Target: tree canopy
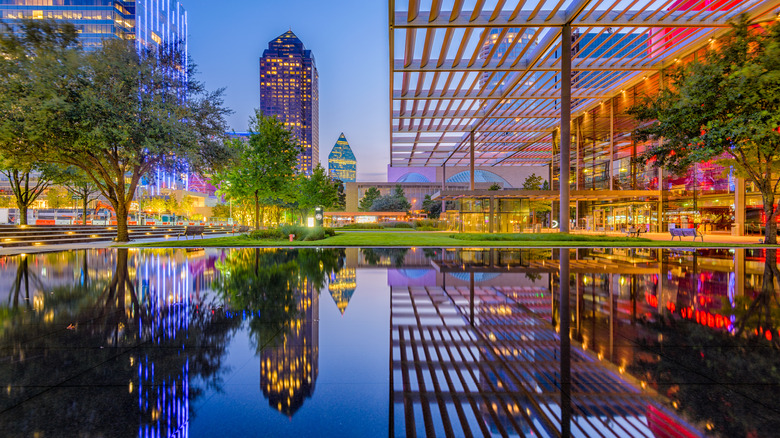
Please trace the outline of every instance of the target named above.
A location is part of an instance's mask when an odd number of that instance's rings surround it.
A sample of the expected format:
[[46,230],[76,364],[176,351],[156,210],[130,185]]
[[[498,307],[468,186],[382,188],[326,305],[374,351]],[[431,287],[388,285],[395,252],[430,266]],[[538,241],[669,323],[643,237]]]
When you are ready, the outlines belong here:
[[223,139],[226,128],[225,116],[229,111],[223,107],[222,90],[210,93],[195,77],[195,68],[176,45],[144,46],[126,40],[106,39],[98,50],[84,52],[70,42],[71,28],[45,20],[30,20],[21,23],[22,34],[31,36],[24,40],[8,35],[0,37],[4,69],[19,73],[2,79],[4,88],[17,88],[22,110],[10,113],[3,107],[1,152],[4,156],[79,168],[83,171],[112,205],[117,215],[118,240],[127,241],[127,213],[141,177],[154,170],[179,171],[205,171],[218,166],[226,157]]
[[278,119],[272,116],[265,116],[258,109],[250,121],[250,136],[248,140],[234,139],[229,143],[233,154],[233,165],[216,174],[216,179],[219,183],[221,192],[229,198],[237,200],[253,200],[255,210],[255,227],[259,228],[262,221],[260,210],[261,202],[269,200],[273,201],[291,196],[290,189],[295,175],[298,157],[302,150],[299,144],[292,138],[291,134]]
[[378,197],[373,202],[370,208],[370,211],[375,212],[379,211],[386,212],[408,212],[411,208],[411,203],[407,200],[402,185],[397,185],[392,193]]
[[652,140],[650,145],[637,159],[642,164],[650,162],[676,173],[684,173],[692,164],[713,160],[727,168],[732,168],[735,175],[753,183],[762,194],[767,225],[766,232],[766,243],[776,243],[776,223],[778,211],[774,201],[780,184],[780,22],[758,26],[751,26],[744,15],[739,23],[734,24],[731,32],[717,41],[717,45],[696,61],[669,71],[670,84],[655,96],[628,110],[641,124],[633,133],[638,141]]

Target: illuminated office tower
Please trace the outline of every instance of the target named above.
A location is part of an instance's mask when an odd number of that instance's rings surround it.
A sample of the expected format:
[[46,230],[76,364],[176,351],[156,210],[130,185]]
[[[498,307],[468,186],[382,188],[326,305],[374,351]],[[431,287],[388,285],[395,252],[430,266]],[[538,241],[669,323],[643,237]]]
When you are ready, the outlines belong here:
[[328,165],[330,176],[337,178],[343,182],[356,182],[356,169],[357,163],[356,158],[347,141],[343,133],[340,136],[329,155],[328,160]]
[[82,45],[87,49],[99,47],[105,39],[117,38],[133,40],[149,44],[176,43],[181,42],[186,60],[187,42],[187,13],[181,2],[172,0],[157,1],[149,0],[120,1],[116,0],[5,0],[0,3],[0,19],[12,26],[22,19],[50,19],[68,21],[76,26]]
[[306,49],[304,45],[292,31],[288,31],[269,42],[268,48],[260,59],[260,109],[265,116],[277,116],[302,147],[303,152],[299,157],[298,171],[308,175],[319,162],[318,120],[318,76],[315,60],[311,51]]

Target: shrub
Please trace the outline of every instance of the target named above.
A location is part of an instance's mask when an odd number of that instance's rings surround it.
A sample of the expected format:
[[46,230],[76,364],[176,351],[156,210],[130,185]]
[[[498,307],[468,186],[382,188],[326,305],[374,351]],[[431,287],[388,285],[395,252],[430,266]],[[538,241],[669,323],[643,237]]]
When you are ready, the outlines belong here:
[[387,222],[383,224],[385,228],[407,228],[412,229],[413,227],[412,223],[407,222],[403,222],[397,221],[399,222]]
[[282,225],[279,229],[283,237],[287,238],[290,234],[294,234],[294,240],[302,240],[306,236],[308,232],[308,228],[298,225],[294,225],[289,224],[285,225]]
[[433,219],[422,219],[420,220],[416,220],[412,223],[416,229],[426,231],[432,231],[441,229],[445,229],[447,222]]
[[312,228],[308,230],[302,240],[305,241],[309,241],[322,240],[326,238],[326,234],[323,228]]
[[282,239],[286,237],[280,230],[276,229],[267,229],[263,230],[254,230],[248,233],[249,237],[256,240],[275,240]]
[[341,229],[350,230],[374,229],[385,229],[381,224],[373,223],[354,223],[356,224],[351,224],[341,227]]
[[324,232],[327,237],[332,237],[336,235],[336,231],[332,228],[330,227],[326,227],[322,229],[324,230]]

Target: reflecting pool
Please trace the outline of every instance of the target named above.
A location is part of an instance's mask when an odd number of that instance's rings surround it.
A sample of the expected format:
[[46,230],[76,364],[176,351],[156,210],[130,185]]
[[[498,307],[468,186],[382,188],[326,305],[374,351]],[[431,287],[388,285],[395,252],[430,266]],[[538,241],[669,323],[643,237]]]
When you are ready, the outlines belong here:
[[0,257],[0,428],[3,436],[175,436],[632,436],[655,437],[736,436],[771,437],[780,429],[780,409],[772,401],[780,383],[780,347],[777,252],[757,249],[439,249],[431,248],[251,249],[101,249]]

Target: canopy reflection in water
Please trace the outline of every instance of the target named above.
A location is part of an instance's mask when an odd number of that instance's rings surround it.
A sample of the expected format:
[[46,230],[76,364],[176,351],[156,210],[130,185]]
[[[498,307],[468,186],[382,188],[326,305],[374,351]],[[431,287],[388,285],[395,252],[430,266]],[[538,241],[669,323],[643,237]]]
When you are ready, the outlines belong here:
[[365,435],[418,436],[522,435],[553,436],[698,436],[711,431],[726,436],[772,436],[780,427],[780,411],[764,399],[780,387],[776,252],[750,249],[480,249],[326,249],[91,250],[0,258],[0,386],[6,390],[0,401],[0,426],[6,436],[52,435],[109,436],[192,436],[260,430],[277,436],[309,433],[326,436]]

